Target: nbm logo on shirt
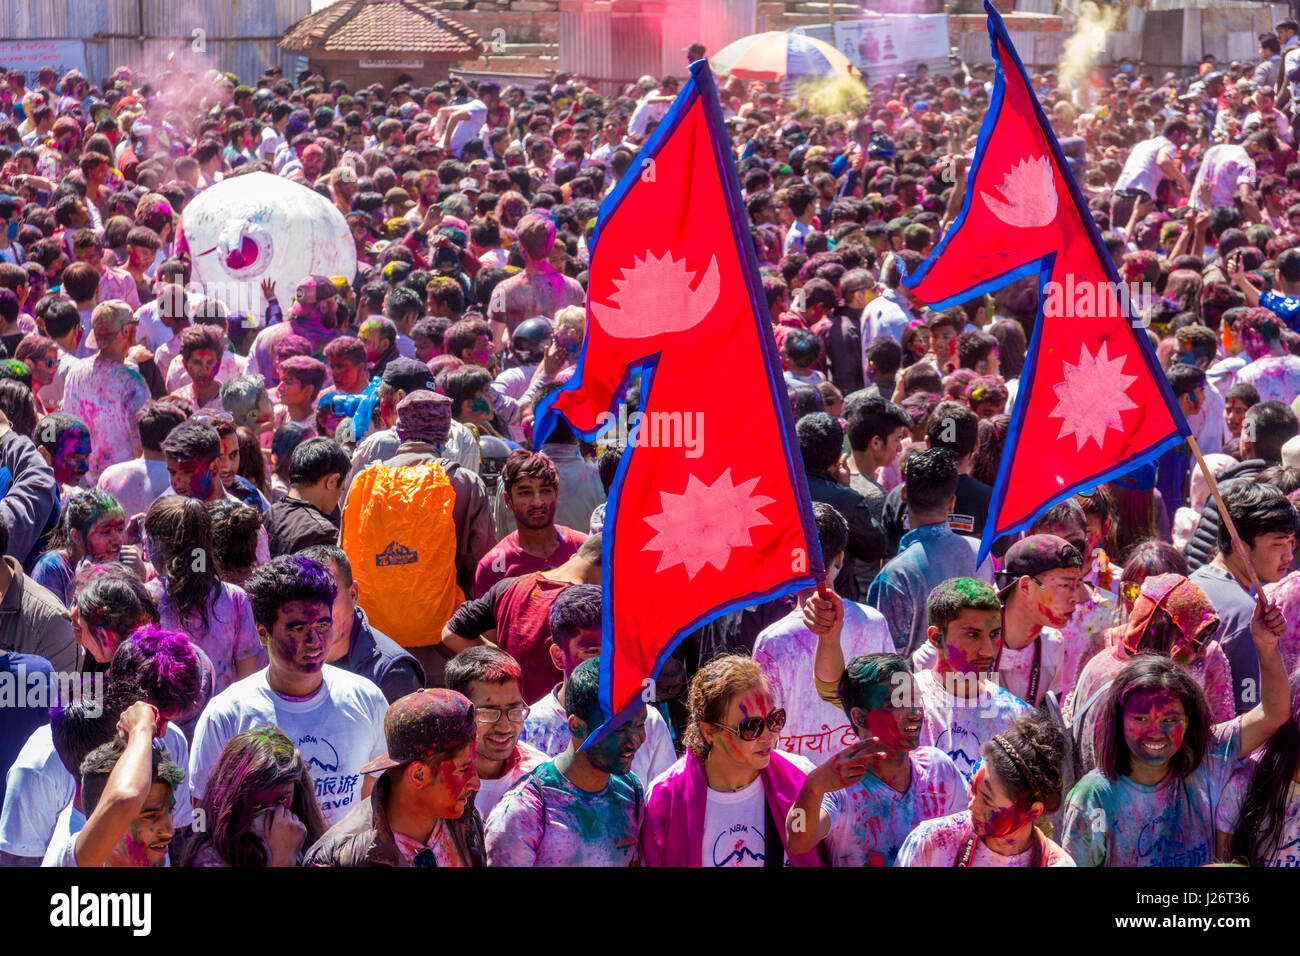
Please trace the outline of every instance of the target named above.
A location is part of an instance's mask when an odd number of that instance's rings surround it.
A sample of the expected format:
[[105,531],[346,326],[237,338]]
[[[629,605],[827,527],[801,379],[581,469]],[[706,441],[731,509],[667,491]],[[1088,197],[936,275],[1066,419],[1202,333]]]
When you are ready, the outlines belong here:
[[409,549],[393,540],[376,557],[376,565],[380,567],[418,563],[418,552]]

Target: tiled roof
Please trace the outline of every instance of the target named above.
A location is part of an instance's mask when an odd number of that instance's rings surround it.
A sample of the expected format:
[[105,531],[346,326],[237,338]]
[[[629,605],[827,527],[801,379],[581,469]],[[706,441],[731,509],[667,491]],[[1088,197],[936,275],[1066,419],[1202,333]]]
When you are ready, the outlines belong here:
[[282,48],[298,52],[322,51],[339,52],[397,51],[415,53],[435,53],[454,58],[457,54],[469,59],[479,56],[485,47],[479,35],[447,15],[429,0],[336,0],[338,1],[291,26],[279,44]]

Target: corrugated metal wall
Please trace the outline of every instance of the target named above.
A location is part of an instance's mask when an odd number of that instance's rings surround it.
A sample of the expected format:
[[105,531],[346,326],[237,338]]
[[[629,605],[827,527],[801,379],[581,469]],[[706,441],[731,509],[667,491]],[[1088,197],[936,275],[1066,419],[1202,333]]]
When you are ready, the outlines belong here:
[[657,78],[666,75],[687,76],[685,48],[695,41],[704,43],[710,54],[732,41],[756,31],[757,1],[749,0],[666,0],[655,13],[615,13],[604,3],[584,5],[583,10],[559,12],[559,69],[592,80],[604,94],[647,74]]
[[[171,52],[197,70],[214,68],[233,73],[246,81],[254,80],[267,66],[285,62],[275,43],[288,26],[309,14],[312,0],[0,0],[0,39],[58,38],[84,40],[89,79],[97,83],[116,66],[125,65],[148,71],[162,66]],[[203,30],[202,49],[195,51],[195,30]]]

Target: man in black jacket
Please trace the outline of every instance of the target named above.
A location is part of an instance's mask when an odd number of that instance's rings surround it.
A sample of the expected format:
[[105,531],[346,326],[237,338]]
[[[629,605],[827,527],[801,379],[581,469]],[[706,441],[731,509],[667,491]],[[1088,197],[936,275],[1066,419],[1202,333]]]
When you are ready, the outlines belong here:
[[485,866],[483,823],[474,805],[474,794],[479,788],[475,762],[476,720],[472,703],[461,694],[446,689],[422,689],[395,702],[384,717],[388,753],[361,768],[362,774],[384,772],[366,801],[360,802],[307,852],[306,866]]
[[823,411],[799,418],[796,429],[811,499],[831,505],[844,517],[849,527],[849,541],[842,569],[834,580],[835,593],[853,600],[859,599],[855,570],[857,561],[877,563],[887,556],[884,530],[873,516],[868,500],[848,485],[849,475],[842,451],[844,436],[839,422]]
[[[1300,433],[1300,422],[1292,409],[1279,402],[1264,402],[1252,406],[1247,412],[1243,424],[1240,438],[1242,461],[1228,468],[1217,480],[1221,494],[1236,482],[1248,482],[1265,469],[1281,462],[1281,447],[1291,438]],[[1202,509],[1197,527],[1185,551],[1190,570],[1195,570],[1207,564],[1213,559],[1217,549],[1220,517],[1216,503],[1211,496]]]
[[351,461],[346,451],[334,439],[314,436],[294,448],[290,463],[289,476],[290,489],[287,495],[271,506],[263,520],[268,534],[271,557],[294,553],[315,545],[332,545],[337,543],[339,532],[338,505],[344,491],[343,483],[351,468]]

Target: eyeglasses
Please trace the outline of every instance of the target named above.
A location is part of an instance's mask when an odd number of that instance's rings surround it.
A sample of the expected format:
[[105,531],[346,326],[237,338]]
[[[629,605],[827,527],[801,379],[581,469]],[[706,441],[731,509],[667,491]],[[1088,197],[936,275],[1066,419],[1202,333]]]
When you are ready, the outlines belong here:
[[760,737],[765,726],[774,733],[779,733],[786,724],[786,712],[784,708],[774,710],[765,717],[753,716],[745,718],[735,727],[720,723],[714,724],[727,730],[743,741],[754,741]]
[[475,707],[475,719],[479,724],[492,725],[500,721],[504,714],[512,724],[522,724],[530,712],[530,708],[526,706],[516,706],[506,709],[495,707]]

